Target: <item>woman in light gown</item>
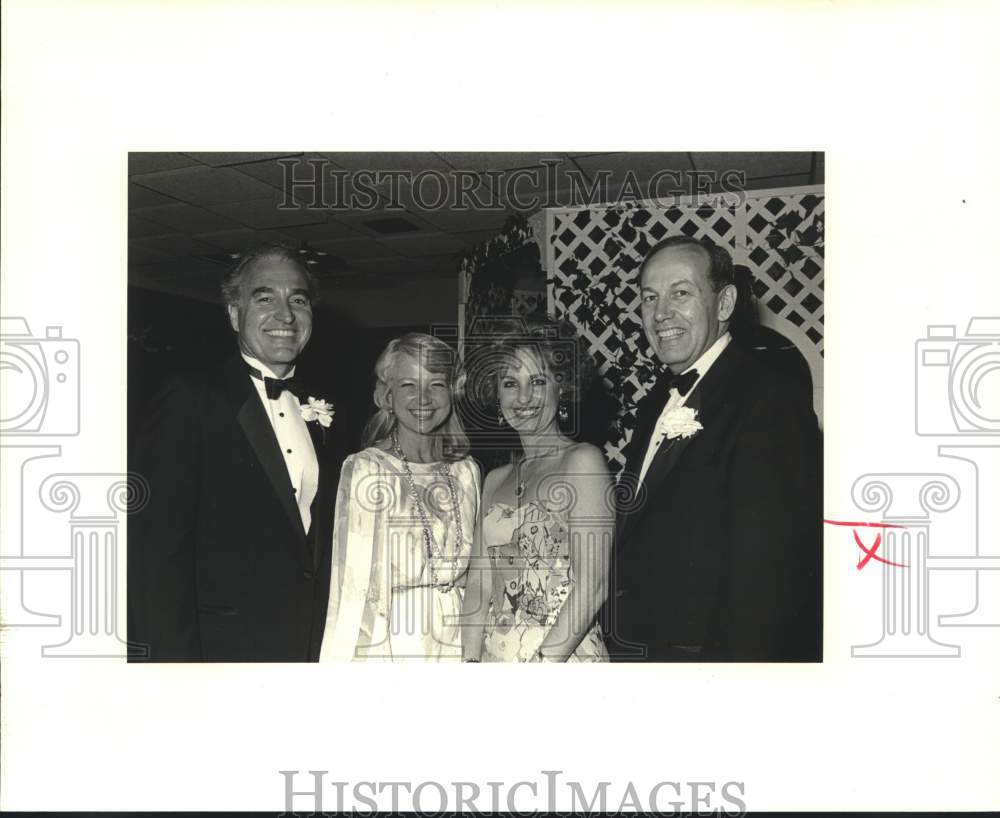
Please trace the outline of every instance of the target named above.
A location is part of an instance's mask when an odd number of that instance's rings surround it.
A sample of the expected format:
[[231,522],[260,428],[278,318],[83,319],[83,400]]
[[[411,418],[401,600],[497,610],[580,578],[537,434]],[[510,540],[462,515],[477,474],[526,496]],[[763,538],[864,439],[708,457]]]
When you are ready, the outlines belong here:
[[378,409],[365,428],[366,449],[348,457],[342,468],[335,513],[331,592],[319,661],[353,660],[430,661],[461,659],[459,618],[478,505],[480,483],[478,466],[467,456],[468,442],[452,403],[457,390],[455,353],[443,342],[429,335],[411,333],[390,342],[376,363],[375,403]]
[[489,357],[499,416],[517,432],[522,450],[509,463],[488,473],[484,483],[480,518],[464,606],[463,657],[466,661],[514,662],[609,661],[596,616],[606,598],[614,519],[612,486],[603,452],[591,444],[574,442],[568,432],[577,427],[579,399],[595,372],[581,344],[567,324],[546,320],[530,320],[524,332],[501,338]]

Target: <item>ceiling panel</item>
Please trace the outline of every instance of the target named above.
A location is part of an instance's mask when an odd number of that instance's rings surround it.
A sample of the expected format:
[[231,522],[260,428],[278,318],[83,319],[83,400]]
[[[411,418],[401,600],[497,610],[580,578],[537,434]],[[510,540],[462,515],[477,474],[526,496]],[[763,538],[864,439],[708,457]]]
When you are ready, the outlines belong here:
[[746,189],[748,191],[808,185],[812,183],[810,174],[793,174],[791,175],[785,175],[752,179],[748,179]]
[[311,247],[317,250],[326,252],[350,262],[360,259],[382,258],[396,255],[378,243],[364,238],[357,239],[347,239],[311,242]]
[[214,167],[219,167],[231,165],[237,165],[281,157],[301,155],[301,152],[277,152],[265,153],[243,152],[203,152],[197,153],[187,152],[185,155],[194,159],[201,163]]
[[[655,153],[621,153],[580,157],[574,160],[576,164],[590,179],[582,196],[589,197],[589,193],[603,176],[604,186],[597,186],[597,201],[616,201],[621,197],[632,199],[641,199],[672,195],[679,189],[689,194],[695,193],[695,185],[690,174],[692,167],[688,154],[676,152]],[[583,203],[581,198],[574,203]]]
[[357,234],[374,239],[382,239],[387,235],[369,226],[371,222],[387,219],[404,219],[415,227],[417,231],[407,231],[407,235],[412,235],[419,231],[423,233],[433,233],[440,232],[438,228],[419,215],[408,211],[396,208],[388,208],[383,205],[373,209],[338,210],[333,209],[326,211],[332,214],[332,221],[346,225],[354,230]]
[[282,193],[267,186],[267,195],[253,200],[206,205],[210,210],[244,225],[257,229],[277,229],[281,227],[323,223],[328,219],[323,211],[309,208],[303,205],[286,208],[281,207],[285,200]]
[[[284,166],[275,159],[266,161],[258,161],[238,166],[235,170],[264,182],[280,190],[284,190],[285,178]],[[305,153],[283,158],[295,158],[295,164],[291,166],[294,175],[293,179],[310,180],[316,178],[316,172],[322,173],[323,164],[318,165],[309,163],[322,163],[329,164],[330,160],[318,153]]]
[[262,240],[258,233],[248,228],[238,228],[229,230],[217,231],[195,234],[194,238],[204,242],[231,252],[242,252]]
[[815,162],[812,177],[812,184],[824,184],[825,178],[825,152],[817,152],[815,155]]
[[419,257],[447,253],[459,253],[466,249],[464,244],[452,235],[445,233],[434,233],[430,234],[418,233],[382,237],[376,241],[391,253],[396,253],[409,257]]
[[130,209],[167,204],[173,204],[178,201],[171,197],[143,187],[133,183],[128,184],[128,205]]
[[503,226],[511,214],[506,209],[477,211],[475,210],[443,209],[432,211],[419,211],[422,218],[443,232],[465,232],[475,230],[497,230]]
[[199,165],[198,161],[180,153],[152,152],[129,152],[128,157],[128,175],[144,174]]
[[219,247],[183,234],[173,234],[164,236],[135,239],[130,241],[130,246],[155,251],[170,257],[194,256],[201,254],[213,254],[218,252]]
[[568,157],[565,153],[556,151],[546,152],[447,152],[438,154],[442,159],[446,160],[451,167],[456,169],[483,172],[489,170],[505,170],[530,167],[542,164],[542,159],[563,161]]
[[351,262],[351,268],[362,272],[369,272],[373,274],[390,275],[400,275],[426,273],[436,269],[441,262],[437,259],[427,259],[396,257],[388,257],[376,259],[360,259]]
[[349,238],[358,238],[362,235],[347,225],[324,216],[323,221],[307,225],[281,227],[281,233],[297,241],[311,243],[315,241]]
[[747,178],[755,178],[793,174],[809,174],[812,162],[812,154],[808,152],[741,152],[721,153],[705,152],[692,154],[696,167],[700,170],[709,170],[720,174],[728,170],[742,171],[746,173]]
[[132,210],[136,215],[142,218],[168,227],[174,230],[190,234],[229,229],[240,226],[231,220],[220,215],[196,206],[182,203]]
[[229,168],[211,168],[201,166],[157,173],[138,175],[132,179],[143,186],[192,204],[204,205],[237,202],[263,198],[274,192],[271,186]]
[[171,229],[160,224],[152,222],[137,216],[130,212],[128,218],[128,236],[129,240],[154,236],[159,236],[172,233]]
[[470,250],[492,238],[496,235],[496,231],[491,229],[477,230],[457,232],[450,233],[463,245],[466,251]]
[[127,258],[129,269],[131,271],[140,265],[150,264],[160,262],[165,262],[171,258],[170,254],[166,254],[155,250],[143,247],[130,243],[128,247]]
[[328,158],[340,167],[351,171],[366,170],[376,171],[381,170],[409,170],[415,173],[425,170],[435,170],[446,172],[450,170],[450,165],[441,159],[439,155],[431,152],[322,152],[323,156]]

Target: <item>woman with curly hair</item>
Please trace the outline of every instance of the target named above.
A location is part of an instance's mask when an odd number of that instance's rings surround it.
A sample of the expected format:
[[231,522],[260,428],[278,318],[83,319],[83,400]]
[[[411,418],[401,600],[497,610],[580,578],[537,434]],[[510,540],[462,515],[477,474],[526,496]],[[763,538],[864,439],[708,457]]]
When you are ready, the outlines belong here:
[[463,613],[463,657],[466,661],[517,662],[608,661],[608,655],[596,617],[606,598],[614,519],[612,485],[603,453],[594,445],[574,441],[580,402],[596,372],[580,340],[567,324],[549,319],[529,319],[522,330],[498,338],[489,355],[479,360],[489,371],[476,373],[492,385],[498,418],[516,431],[522,449],[509,463],[493,470],[486,476]]

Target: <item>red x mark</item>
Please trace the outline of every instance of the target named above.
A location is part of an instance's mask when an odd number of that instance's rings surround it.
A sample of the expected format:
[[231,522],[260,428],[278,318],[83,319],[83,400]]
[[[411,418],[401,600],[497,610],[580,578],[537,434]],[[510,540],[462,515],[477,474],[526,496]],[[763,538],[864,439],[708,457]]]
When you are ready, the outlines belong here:
[[[872,559],[887,565],[898,567],[908,567],[907,564],[893,562],[882,558],[876,554],[882,540],[880,532],[876,537],[870,549],[863,543],[857,531],[853,532],[855,542],[865,555],[856,566],[859,571]],[[833,525],[854,527],[901,528],[906,527],[894,524],[825,520],[825,523]]]

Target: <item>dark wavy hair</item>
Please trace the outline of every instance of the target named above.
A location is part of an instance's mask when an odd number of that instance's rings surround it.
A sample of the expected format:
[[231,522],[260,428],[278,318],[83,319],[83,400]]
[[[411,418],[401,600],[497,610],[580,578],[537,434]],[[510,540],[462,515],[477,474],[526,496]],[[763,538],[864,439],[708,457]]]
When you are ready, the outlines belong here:
[[518,366],[517,353],[525,349],[539,358],[560,388],[560,401],[564,403],[569,411],[569,420],[559,424],[564,432],[574,434],[580,429],[579,414],[581,402],[597,381],[598,372],[583,340],[568,321],[539,316],[526,318],[516,322],[515,328],[497,337],[476,360],[474,373],[470,371],[469,378],[477,383],[479,400],[492,412],[496,409],[499,398],[498,386],[500,377],[509,369]]
[[430,373],[444,376],[449,386],[452,405],[452,411],[440,430],[433,434],[432,448],[436,460],[456,461],[465,457],[469,450],[469,442],[456,409],[457,400],[461,397],[464,378],[463,369],[459,366],[456,354],[445,342],[433,336],[421,333],[409,333],[389,342],[376,361],[375,368],[376,381],[373,398],[377,410],[367,423],[363,432],[364,445],[371,446],[388,439],[398,423],[395,413],[389,412],[392,385],[391,374],[399,355],[406,354],[412,356]]

